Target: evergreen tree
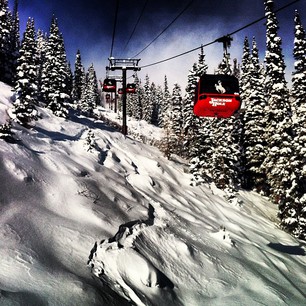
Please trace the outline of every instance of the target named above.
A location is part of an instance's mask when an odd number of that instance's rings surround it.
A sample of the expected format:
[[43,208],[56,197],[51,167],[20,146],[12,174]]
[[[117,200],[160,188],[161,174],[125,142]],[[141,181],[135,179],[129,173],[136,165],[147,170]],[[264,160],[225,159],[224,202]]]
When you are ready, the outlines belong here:
[[152,82],[151,85],[151,91],[152,109],[151,122],[153,125],[157,125],[158,123],[158,119],[159,105],[159,101],[157,99],[157,88],[154,82]]
[[169,101],[171,97],[170,91],[169,89],[167,76],[165,75],[164,77],[163,96],[162,100],[160,104],[159,115],[159,121],[158,125],[161,127],[165,126],[164,125],[164,122],[167,115],[168,109]]
[[157,126],[159,126],[160,122],[162,121],[161,116],[162,116],[161,112],[161,108],[163,104],[163,91],[161,86],[159,84],[156,89],[155,100],[154,106],[153,108],[152,123]]
[[267,20],[266,27],[267,43],[266,41],[267,49],[265,58],[266,64],[266,90],[268,106],[266,113],[265,139],[267,144],[267,155],[262,165],[262,169],[267,177],[270,188],[269,192],[271,199],[277,203],[281,203],[284,201],[287,189],[290,184],[289,179],[291,172],[289,168],[290,162],[290,157],[292,154],[292,129],[291,112],[289,102],[288,92],[285,79],[285,67],[281,45],[281,38],[277,36],[278,24],[274,11],[274,4],[273,0],[265,0],[265,7]]
[[83,86],[84,88],[85,82],[85,71],[84,66],[83,66],[81,57],[80,50],[78,50],[76,55],[74,72],[73,81],[73,98],[76,103],[81,99],[82,91]]
[[83,88],[81,97],[79,105],[81,112],[87,116],[93,116],[94,112],[94,110],[99,103],[100,105],[100,96],[98,90],[98,84],[93,64],[91,64],[90,68],[89,66],[88,72],[86,76],[86,82],[84,88]]
[[127,94],[126,95],[126,112],[127,116],[132,117],[134,117],[134,105],[132,100],[133,100],[132,98],[134,94],[129,93]]
[[211,130],[213,133],[213,149],[211,163],[212,172],[211,176],[217,187],[226,191],[229,198],[230,198],[234,195],[241,183],[240,154],[239,139],[236,139],[237,134],[236,130],[236,126],[240,122],[236,122],[233,117],[225,119],[213,119]]
[[241,73],[240,68],[240,64],[238,64],[238,62],[236,58],[234,58],[233,63],[234,63],[233,70],[233,76],[234,76],[238,79],[240,79],[240,75]]
[[172,94],[171,103],[171,117],[172,129],[174,133],[177,138],[181,137],[183,128],[182,104],[183,99],[182,98],[181,88],[179,84],[175,82]]
[[17,66],[17,60],[19,56],[20,42],[19,24],[18,5],[18,0],[15,0],[14,5],[13,12],[12,16],[10,11],[9,13],[10,24],[9,43],[9,51],[7,60],[8,60],[7,64],[8,72],[7,70],[8,76],[8,83],[12,85],[14,84]]
[[42,30],[38,30],[37,33],[36,37],[37,55],[37,74],[38,100],[41,101],[43,100],[42,87],[42,75],[43,65],[45,61],[47,45],[47,34],[45,34]]
[[201,47],[199,56],[198,61],[196,72],[197,77],[200,78],[202,75],[207,73],[207,69],[208,67],[205,61],[204,47],[202,45]]
[[295,24],[295,34],[293,54],[295,60],[294,64],[295,70],[292,77],[292,87],[293,105],[292,109],[294,117],[294,119],[300,118],[303,113],[303,105],[305,105],[306,89],[306,46],[305,31],[301,22],[300,16],[298,12],[299,11],[295,11],[295,16],[294,20]]
[[163,152],[167,159],[170,159],[172,154],[175,153],[176,142],[176,138],[173,132],[172,128],[171,113],[170,109],[166,109],[168,110],[164,113],[163,120],[163,124],[164,136],[159,143],[159,149]]
[[71,74],[69,71],[69,66],[67,62],[63,38],[59,30],[56,18],[53,17],[51,24],[47,47],[46,49],[45,60],[42,71],[42,91],[48,107],[52,110],[55,115],[63,117],[68,117],[68,105],[71,100],[70,84],[71,82]]
[[[164,136],[160,143],[159,148],[165,155],[169,160],[172,154],[181,154],[182,146],[183,145],[181,137],[182,121],[182,102],[181,89],[179,85],[175,83],[172,94],[169,97],[168,101],[167,108],[164,108],[163,119],[163,124]],[[167,79],[165,76],[165,83],[168,87]]]
[[240,90],[240,97],[242,101],[243,104],[248,104],[248,100],[251,93],[253,89],[251,86],[250,81],[252,74],[250,67],[251,63],[251,54],[250,50],[249,41],[247,37],[245,37],[241,64],[241,76],[239,80]]
[[[280,95],[284,94],[284,97],[288,97],[288,95],[285,78],[285,65],[281,47],[282,41],[278,34],[279,27],[277,18],[274,12],[274,0],[265,0],[265,15],[267,19],[266,26],[266,52],[265,56],[266,68],[266,80],[265,85],[268,98],[269,99],[274,95]],[[287,108],[284,111],[286,114]],[[283,116],[283,113],[278,115]]]
[[1,0],[0,3],[0,80],[9,84],[12,84],[11,67],[11,37],[12,23],[12,19],[11,14],[8,7],[8,0]]
[[66,84],[64,92],[70,97],[67,99],[68,107],[69,108],[73,107],[73,102],[74,104],[73,97],[73,85],[74,81],[73,79],[73,75],[70,62],[68,62],[65,58],[66,62],[66,79],[65,84]]
[[36,40],[35,33],[34,20],[30,18],[27,23],[26,29],[24,35],[20,51],[20,56],[17,62],[18,63],[15,89],[16,97],[16,101],[14,102],[13,113],[16,117],[16,121],[23,125],[27,125],[31,121],[34,119],[37,119],[37,112],[34,105],[37,104],[37,77],[36,62],[37,64],[36,55],[37,57],[36,48]]
[[152,117],[153,107],[153,103],[152,94],[149,76],[147,75],[146,75],[144,87],[144,95],[142,101],[142,106],[143,118],[141,118],[149,123],[151,123]]
[[291,168],[289,174],[290,186],[287,188],[286,193],[281,200],[279,204],[279,215],[282,227],[289,231],[299,238],[306,240],[306,171],[305,167],[306,161],[305,152],[306,130],[306,110],[305,106],[306,86],[306,47],[305,32],[301,23],[299,14],[296,10],[294,19],[295,23],[295,34],[293,54],[295,61],[295,70],[292,79],[292,95],[293,103],[294,125],[293,153],[290,158],[290,164]]
[[264,119],[266,103],[264,91],[264,75],[259,60],[258,50],[255,38],[253,38],[252,47],[252,54],[245,56],[242,62],[242,67],[241,84],[247,79],[246,85],[241,86],[242,91],[241,94],[245,107],[242,120],[243,120],[242,146],[243,150],[244,178],[244,187],[250,189],[256,188],[258,192],[265,189],[265,184],[266,178],[264,173],[262,172],[261,167],[266,155],[266,142],[263,137],[265,130],[265,123]]
[[17,59],[19,58],[20,40],[20,30],[19,23],[18,4],[18,0],[15,0],[14,5],[12,20],[11,27],[11,35],[10,39],[11,45],[10,49],[11,65],[11,78],[12,82],[14,82],[16,73],[17,65]]

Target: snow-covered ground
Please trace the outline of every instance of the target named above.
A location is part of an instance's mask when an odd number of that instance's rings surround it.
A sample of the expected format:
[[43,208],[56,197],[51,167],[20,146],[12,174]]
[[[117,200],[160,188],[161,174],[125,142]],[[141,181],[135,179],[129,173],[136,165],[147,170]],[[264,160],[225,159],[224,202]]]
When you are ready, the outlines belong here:
[[[83,117],[76,117],[66,120],[53,116],[49,110],[39,109],[42,118],[30,130],[14,124],[16,143],[0,142],[0,305],[91,305],[242,305],[306,305],[306,263],[305,244],[279,229],[276,222],[276,207],[255,193],[241,191],[237,203],[227,203],[221,190],[206,185],[192,188],[186,164],[181,160],[169,161],[154,147],[146,145],[130,137],[125,137],[99,121]],[[0,82],[0,124],[5,122],[11,94],[10,88]],[[90,130],[94,133],[96,146],[89,151],[86,139]],[[147,131],[144,124],[141,129],[145,136]]]

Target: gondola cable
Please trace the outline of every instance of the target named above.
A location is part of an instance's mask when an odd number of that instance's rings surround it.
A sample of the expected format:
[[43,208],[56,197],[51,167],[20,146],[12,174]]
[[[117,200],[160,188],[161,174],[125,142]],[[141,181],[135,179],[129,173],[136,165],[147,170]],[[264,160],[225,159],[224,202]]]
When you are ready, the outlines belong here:
[[110,53],[110,57],[112,57],[114,45],[116,31],[117,21],[119,6],[119,0],[116,1],[116,6],[115,15],[113,27],[112,40]]
[[141,54],[144,51],[152,44],[164,33],[173,25],[178,18],[184,14],[186,10],[190,7],[194,0],[191,0],[184,8],[162,31],[147,45],[140,51],[135,55],[132,57],[134,58]]
[[125,51],[132,38],[134,34],[141,19],[143,15],[148,2],[148,0],[146,0],[144,5],[137,20],[133,30],[124,48]]
[[[140,67],[141,69],[160,64],[171,60],[185,55],[200,49],[203,47],[206,47],[220,41],[220,38],[219,38],[205,44],[203,44],[200,46],[184,52],[165,59],[155,62],[150,64],[144,65]],[[251,22],[244,26],[222,37],[224,37],[231,36],[243,30],[244,29],[249,27],[267,18],[264,16],[260,18],[252,22]],[[276,13],[286,8],[299,1],[301,0],[296,0],[294,1],[289,3],[274,11]]]

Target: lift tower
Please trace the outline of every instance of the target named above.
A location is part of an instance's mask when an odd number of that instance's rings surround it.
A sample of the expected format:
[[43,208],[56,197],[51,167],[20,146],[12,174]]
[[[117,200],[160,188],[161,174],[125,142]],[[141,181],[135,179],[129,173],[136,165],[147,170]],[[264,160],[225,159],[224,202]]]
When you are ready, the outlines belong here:
[[126,86],[127,70],[140,71],[141,68],[138,66],[140,59],[116,59],[110,56],[109,61],[109,69],[113,71],[116,70],[121,70],[122,72],[122,81],[123,85],[122,87],[123,91],[122,100],[122,115],[123,117],[122,132],[126,137],[127,133],[127,127],[126,102],[127,98],[126,93]]

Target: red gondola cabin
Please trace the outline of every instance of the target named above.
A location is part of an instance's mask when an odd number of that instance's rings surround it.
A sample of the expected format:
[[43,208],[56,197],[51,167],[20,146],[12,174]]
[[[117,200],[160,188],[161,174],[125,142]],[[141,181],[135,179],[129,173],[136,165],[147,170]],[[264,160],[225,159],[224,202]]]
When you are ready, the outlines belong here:
[[[126,93],[136,93],[136,88],[135,84],[131,83],[128,83],[126,86]],[[118,90],[118,94],[123,94],[123,88],[119,88]]]
[[103,91],[106,92],[116,92],[116,80],[114,79],[110,79],[108,78],[104,80],[103,85]]
[[195,102],[193,110],[195,115],[201,117],[208,117],[227,118],[233,116],[240,108],[241,104],[241,100],[239,94],[239,85],[238,80],[236,77],[229,75],[220,75],[204,74],[200,79],[197,85],[195,98]]
[[133,83],[128,83],[126,86],[126,93],[136,93],[136,85]]

